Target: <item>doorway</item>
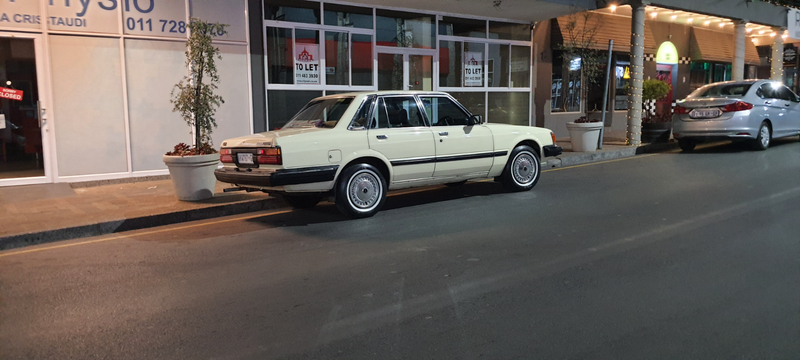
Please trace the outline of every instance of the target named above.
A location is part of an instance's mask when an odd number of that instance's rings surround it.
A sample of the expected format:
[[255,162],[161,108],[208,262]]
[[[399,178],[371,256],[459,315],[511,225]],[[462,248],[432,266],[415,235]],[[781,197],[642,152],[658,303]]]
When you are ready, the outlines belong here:
[[657,70],[656,79],[665,82],[670,86],[670,90],[666,96],[656,101],[656,113],[660,115],[670,115],[672,111],[672,105],[674,93],[673,77],[677,74],[677,64],[657,64]]
[[17,185],[50,182],[47,129],[44,114],[42,84],[42,71],[40,34],[21,34],[0,32],[0,185]]
[[408,90],[429,91],[433,91],[433,71],[434,53],[413,51],[402,49],[392,49],[385,52],[381,50],[377,53],[378,67],[378,90]]

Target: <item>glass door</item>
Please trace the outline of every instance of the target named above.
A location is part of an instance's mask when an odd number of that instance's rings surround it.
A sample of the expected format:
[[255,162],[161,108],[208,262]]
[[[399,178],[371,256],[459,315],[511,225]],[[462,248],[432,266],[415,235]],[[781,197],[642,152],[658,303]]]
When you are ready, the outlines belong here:
[[408,90],[433,91],[433,63],[434,59],[433,55],[421,54],[412,54],[404,51],[399,53],[383,53],[379,52],[377,55],[378,63],[378,90]]
[[40,91],[42,80],[39,35],[31,34],[13,34],[13,37],[0,32],[0,185],[16,185],[49,182],[47,154],[48,154],[47,127],[45,122],[42,98],[44,94]]

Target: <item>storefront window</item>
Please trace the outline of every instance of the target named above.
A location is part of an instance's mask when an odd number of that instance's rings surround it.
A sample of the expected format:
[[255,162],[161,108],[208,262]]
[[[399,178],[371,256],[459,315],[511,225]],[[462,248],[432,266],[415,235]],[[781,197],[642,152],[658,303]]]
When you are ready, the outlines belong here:
[[351,34],[351,38],[353,51],[352,52],[352,85],[357,86],[373,86],[373,80],[372,35]]
[[527,125],[531,122],[529,120],[530,98],[530,92],[488,92],[488,114],[487,121],[493,123],[500,123],[516,125]]
[[[614,110],[628,110],[628,93],[631,81],[630,64],[628,55],[618,55],[615,68],[615,82],[614,105]],[[623,56],[626,60],[622,60]]]
[[484,87],[484,76],[483,72],[484,68],[484,63],[485,43],[474,43],[464,42],[464,87]]
[[439,35],[459,36],[466,37],[486,38],[486,21],[484,20],[465,19],[452,17],[444,17],[439,22]]
[[326,84],[331,85],[350,85],[350,66],[349,62],[348,33],[344,32],[325,32],[326,66],[325,70],[326,78]]
[[329,4],[327,3],[323,5],[324,7],[324,19],[325,25],[340,26],[368,29],[373,29],[373,10],[369,8],[356,7],[336,4]]
[[531,56],[531,47],[527,46],[511,46],[511,87],[530,87],[530,78]]
[[485,116],[486,109],[485,102],[486,92],[481,91],[479,92],[450,92],[449,94],[457,100],[470,111],[471,114],[476,115]]
[[273,20],[314,24],[320,24],[320,5],[318,2],[306,1],[280,0],[269,0],[264,2],[264,15],[266,20]]
[[312,99],[322,96],[322,91],[296,91],[274,90],[267,91],[268,109],[268,129],[273,130],[281,128]]
[[266,27],[266,37],[267,47],[266,51],[268,74],[268,82],[274,84],[294,84],[294,78],[293,45],[292,29]]
[[444,87],[459,87],[462,83],[462,43],[453,41],[440,41],[439,52],[439,86]]
[[508,87],[509,81],[509,64],[510,46],[502,44],[489,44],[489,51],[487,69],[488,87]]
[[385,10],[378,9],[376,13],[377,33],[377,45],[382,46],[403,47],[426,48],[431,49],[435,47],[435,19],[433,15],[418,14]]
[[489,22],[489,38],[492,39],[514,40],[521,41],[531,41],[531,26],[528,24],[520,24],[490,21]]
[[581,73],[581,62],[580,58],[563,59],[561,54],[555,52],[553,63],[553,73],[551,89],[551,112],[575,112],[580,111]]

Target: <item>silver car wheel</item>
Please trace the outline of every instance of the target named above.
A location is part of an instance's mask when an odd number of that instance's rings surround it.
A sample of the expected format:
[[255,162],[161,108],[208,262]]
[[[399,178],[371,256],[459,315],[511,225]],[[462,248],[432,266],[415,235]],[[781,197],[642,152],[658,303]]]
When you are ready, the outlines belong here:
[[760,136],[761,146],[765,148],[769,146],[770,140],[770,132],[769,128],[765,125],[762,125],[760,129]]
[[368,212],[377,207],[382,196],[383,188],[380,178],[377,174],[370,170],[366,169],[362,169],[353,174],[348,182],[347,188],[348,193],[347,197],[350,204],[354,210],[361,212]]
[[539,172],[539,167],[535,159],[535,156],[528,151],[522,151],[515,157],[512,163],[511,173],[513,181],[519,186],[526,187],[533,183],[537,177]]

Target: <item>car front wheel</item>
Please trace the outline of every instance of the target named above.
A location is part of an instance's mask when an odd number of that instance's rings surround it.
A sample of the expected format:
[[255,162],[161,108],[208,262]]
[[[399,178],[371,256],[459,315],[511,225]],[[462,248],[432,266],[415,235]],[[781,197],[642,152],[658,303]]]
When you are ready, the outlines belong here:
[[529,190],[534,187],[540,178],[541,166],[538,154],[530,147],[526,145],[522,145],[517,147],[512,151],[502,175],[502,183],[507,190],[516,192]]
[[376,214],[382,207],[386,199],[387,185],[386,181],[380,171],[370,164],[358,164],[345,168],[340,175],[335,188],[335,202],[338,209],[347,216],[353,218],[361,218],[370,217]]
[[759,150],[765,150],[769,147],[771,139],[771,131],[769,126],[766,122],[762,122],[759,130],[758,135],[753,144],[754,149]]

